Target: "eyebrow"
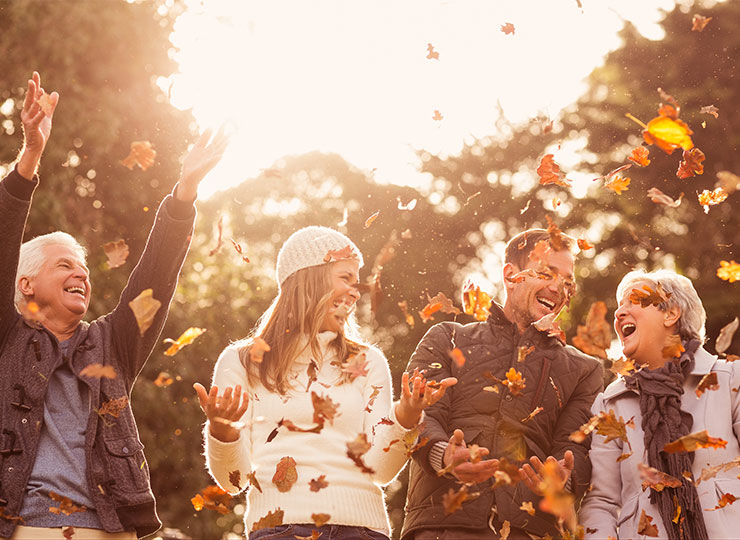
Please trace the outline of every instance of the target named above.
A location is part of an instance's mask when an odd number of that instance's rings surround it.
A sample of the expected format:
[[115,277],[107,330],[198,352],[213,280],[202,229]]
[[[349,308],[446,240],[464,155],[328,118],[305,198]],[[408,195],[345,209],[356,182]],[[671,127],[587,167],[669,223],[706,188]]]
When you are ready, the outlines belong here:
[[61,258],[57,260],[57,264],[64,262],[71,265],[72,266],[79,266],[83,268],[89,274],[89,270],[86,264],[75,261],[66,257],[61,257]]
[[570,280],[574,280],[574,274],[570,273],[566,275],[563,275],[563,274],[557,267],[549,265],[548,268],[558,275],[562,275],[565,278]]

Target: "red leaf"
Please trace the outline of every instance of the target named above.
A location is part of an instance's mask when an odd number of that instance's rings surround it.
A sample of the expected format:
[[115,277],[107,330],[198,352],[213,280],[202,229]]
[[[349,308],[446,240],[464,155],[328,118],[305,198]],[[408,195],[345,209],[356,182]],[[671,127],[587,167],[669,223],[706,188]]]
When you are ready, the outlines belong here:
[[509,22],[508,22],[500,26],[502,32],[507,35],[511,35],[515,34],[515,28],[513,24]]

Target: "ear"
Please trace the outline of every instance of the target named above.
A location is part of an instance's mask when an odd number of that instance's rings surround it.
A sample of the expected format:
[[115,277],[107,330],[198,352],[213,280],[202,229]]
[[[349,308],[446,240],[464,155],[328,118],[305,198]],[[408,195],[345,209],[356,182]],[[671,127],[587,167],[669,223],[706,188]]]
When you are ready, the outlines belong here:
[[514,284],[508,280],[519,271],[518,267],[512,263],[506,263],[503,267],[502,271],[503,279],[504,284],[507,292]]
[[671,327],[677,324],[679,320],[681,315],[681,309],[677,306],[670,306],[664,313],[664,326],[667,328]]
[[31,279],[27,276],[22,276],[18,282],[18,288],[24,296],[33,296],[34,292],[33,283],[32,285]]

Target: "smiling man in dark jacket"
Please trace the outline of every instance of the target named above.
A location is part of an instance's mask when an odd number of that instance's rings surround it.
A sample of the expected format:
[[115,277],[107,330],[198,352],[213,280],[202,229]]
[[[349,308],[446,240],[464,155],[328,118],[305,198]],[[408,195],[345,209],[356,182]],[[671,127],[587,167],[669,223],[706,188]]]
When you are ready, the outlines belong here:
[[[568,304],[574,289],[573,239],[560,233],[533,228],[516,236],[507,244],[503,274],[507,295],[503,307],[493,303],[487,321],[463,325],[447,321],[431,328],[419,344],[410,361],[409,369],[424,369],[432,380],[455,377],[459,380],[438,403],[426,409],[426,420],[421,436],[429,441],[412,455],[403,539],[429,540],[496,539],[510,526],[509,540],[546,536],[559,537],[557,518],[539,509],[542,462],[551,462],[558,485],[580,500],[590,482],[589,446],[570,441],[568,437],[590,418],[590,406],[604,384],[601,363],[563,343],[561,334],[548,323]],[[468,484],[468,492],[480,494],[453,512],[446,512],[443,497],[463,484]],[[507,485],[505,476],[500,476],[495,489],[493,477],[505,457],[510,465],[505,470],[524,479]],[[450,352],[457,347],[467,360],[460,366],[451,360]],[[479,445],[479,460],[469,452],[472,444]],[[531,501],[534,516],[521,507]],[[522,381],[516,385],[517,373]]]
[[[53,113],[59,98],[55,92],[45,98],[37,72],[30,81],[21,116],[24,132],[24,145],[15,168],[0,185],[0,317],[0,538],[61,538],[62,528],[75,527],[74,537],[121,540],[150,534],[160,527],[149,479],[149,472],[128,398],[137,377],[158,340],[188,247],[195,217],[194,203],[200,181],[218,162],[227,144],[222,132],[208,145],[209,133],[203,135],[186,158],[174,194],[163,199],[143,253],[113,311],[89,323],[83,321],[92,294],[84,249],[70,236],[58,231],[21,244],[32,195],[38,183],[36,170],[50,134]],[[147,327],[139,322],[128,304],[146,290],[161,304]]]

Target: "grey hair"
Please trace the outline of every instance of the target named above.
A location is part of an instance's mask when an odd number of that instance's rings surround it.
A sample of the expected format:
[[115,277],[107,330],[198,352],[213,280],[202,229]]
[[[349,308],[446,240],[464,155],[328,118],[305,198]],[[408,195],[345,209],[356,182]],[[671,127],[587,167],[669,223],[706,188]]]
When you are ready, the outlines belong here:
[[678,334],[685,339],[698,339],[703,343],[705,339],[705,333],[706,313],[701,300],[690,279],[671,270],[662,269],[651,272],[646,272],[642,270],[631,271],[623,277],[617,289],[617,301],[620,301],[626,291],[638,284],[645,284],[656,290],[658,283],[666,293],[670,293],[670,298],[658,306],[663,312],[673,307],[678,307],[681,312],[678,322]]
[[21,277],[34,277],[38,274],[46,260],[45,247],[55,245],[60,245],[72,248],[85,262],[87,253],[84,247],[80,245],[74,237],[65,232],[57,231],[36,237],[22,244],[20,251],[19,260],[15,283],[15,294],[14,301],[16,306],[23,301],[24,297],[18,286],[19,281]]

